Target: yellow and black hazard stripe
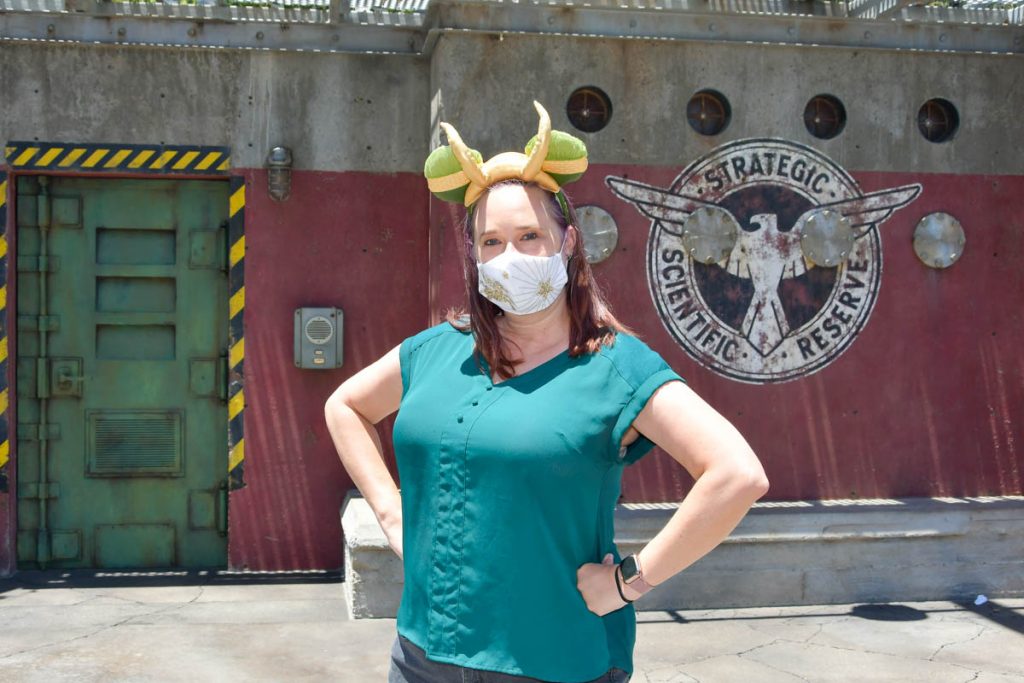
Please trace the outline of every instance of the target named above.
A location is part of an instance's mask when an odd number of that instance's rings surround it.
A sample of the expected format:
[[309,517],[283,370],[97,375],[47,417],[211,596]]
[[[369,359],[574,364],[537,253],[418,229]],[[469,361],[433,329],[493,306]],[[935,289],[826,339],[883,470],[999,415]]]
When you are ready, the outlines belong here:
[[8,480],[7,467],[10,452],[9,429],[9,414],[8,407],[9,401],[7,380],[8,366],[7,312],[6,307],[7,291],[6,287],[8,258],[6,225],[7,221],[7,173],[0,170],[0,492],[8,492]]
[[243,387],[244,349],[244,334],[243,319],[245,303],[244,269],[245,245],[244,226],[245,186],[243,176],[231,176],[230,181],[229,226],[229,363],[228,415],[229,443],[229,488],[233,490],[244,487],[244,438],[243,423],[245,403]]
[[174,174],[213,176],[230,174],[230,151],[228,147],[112,144],[78,144],[12,141],[5,148],[6,163],[15,171],[30,172],[36,171],[59,172]]

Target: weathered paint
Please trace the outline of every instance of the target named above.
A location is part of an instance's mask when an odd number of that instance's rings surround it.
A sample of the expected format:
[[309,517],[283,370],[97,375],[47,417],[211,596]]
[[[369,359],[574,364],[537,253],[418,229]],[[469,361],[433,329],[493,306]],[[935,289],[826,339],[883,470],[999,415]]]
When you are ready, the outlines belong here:
[[16,171],[57,173],[145,173],[151,175],[209,175],[226,174],[231,165],[230,151],[223,147],[178,146],[168,145],[131,145],[116,143],[86,143],[11,141],[5,146],[5,155],[11,167]]
[[[462,299],[462,273],[453,232],[459,208],[429,200],[419,171],[441,120],[451,121],[488,156],[533,133],[532,97],[547,105],[557,129],[570,130],[561,105],[575,86],[598,85],[611,96],[616,111],[607,129],[585,136],[593,169],[568,190],[578,204],[595,204],[613,214],[621,233],[616,253],[595,268],[619,313],[689,378],[692,387],[743,429],[770,472],[770,499],[899,495],[1010,493],[1021,491],[1021,314],[1013,307],[1021,290],[1021,156],[1005,141],[1020,139],[1022,90],[1014,87],[1020,56],[801,46],[446,32],[430,57],[150,49],[31,43],[7,44],[0,54],[0,140],[73,140],[96,145],[116,131],[121,142],[228,145],[247,180],[246,488],[231,493],[230,565],[258,569],[341,566],[338,504],[351,485],[330,444],[321,416],[323,400],[338,383]],[[879,229],[884,264],[874,310],[845,353],[816,373],[780,385],[742,385],[707,371],[678,346],[657,317],[644,272],[650,222],[609,192],[603,178],[623,175],[666,188],[686,165],[729,140],[767,135],[811,145],[851,172],[865,193],[920,182],[924,192]],[[290,361],[293,309],[305,305],[339,305],[350,329],[345,367],[332,372],[297,371]],[[967,250],[955,266],[938,272],[917,261],[909,240],[918,218],[938,209],[956,216],[967,230]],[[685,471],[664,454],[655,454],[625,473],[625,500],[679,500],[690,484]],[[734,119],[723,134],[709,139],[691,132],[682,113],[691,93],[711,86],[730,98]],[[962,111],[961,132],[942,146],[923,141],[912,121],[921,102],[938,95],[952,100]],[[810,139],[799,116],[808,97],[827,92],[843,100],[850,117],[842,135],[826,142]],[[291,200],[277,205],[267,197],[262,164],[268,150],[278,144],[292,148],[296,167]],[[2,515],[14,496],[0,494],[1,566],[12,554],[13,519]],[[380,426],[392,475],[389,421]],[[835,73],[861,74],[837,82]]]
[[[784,140],[756,139],[731,142],[688,165],[668,189],[613,176],[604,179],[614,194],[652,220],[647,248],[647,280],[660,319],[679,344],[705,368],[740,382],[773,383],[804,377],[836,359],[861,330],[871,314],[882,269],[879,226],[897,210],[910,204],[921,191],[920,183],[864,194],[844,169],[811,148]],[[813,227],[825,209],[844,219],[850,238],[834,263],[816,265],[807,238],[814,238]],[[707,236],[695,234],[694,223],[712,210],[729,222],[727,248],[703,261],[694,255]]]
[[[422,177],[415,174],[332,173],[294,172],[290,199],[276,204],[268,195],[265,171],[246,170],[246,354],[245,487],[229,494],[229,562],[232,567],[258,569],[335,568],[342,565],[341,503],[352,484],[336,454],[323,417],[324,401],[342,381],[378,358],[405,338],[427,326],[427,191]],[[336,371],[298,370],[292,362],[294,309],[306,306],[337,306],[345,312],[345,365]],[[391,417],[379,425],[389,471],[398,479],[390,444]]]
[[229,330],[227,355],[228,367],[228,385],[227,389],[228,405],[228,489],[236,489],[244,486],[244,456],[245,452],[244,429],[245,396],[244,391],[244,329],[245,283],[244,273],[245,261],[245,217],[246,189],[244,176],[233,175],[230,182],[228,206],[228,230],[227,249],[229,298],[228,303]]
[[[1024,178],[1017,176],[964,176],[933,174],[852,173],[865,192],[919,182],[924,188],[912,211],[889,218],[881,241],[886,261],[874,313],[850,349],[828,367],[803,379],[779,385],[753,386],[731,381],[705,369],[676,344],[658,319],[644,276],[649,221],[611,194],[602,179],[610,174],[668,187],[680,169],[597,164],[570,190],[575,203],[600,205],[613,216],[620,228],[619,247],[595,271],[617,312],[689,379],[691,386],[739,427],[764,462],[773,486],[768,499],[1009,494],[1021,492],[1019,437],[1022,366],[1013,342],[1024,332],[1020,311],[1005,306],[998,294],[1024,289],[1013,255],[1021,253],[1021,221],[1014,198],[1024,191]],[[461,215],[459,208],[428,200],[424,182],[418,174],[293,173],[292,199],[280,205],[269,199],[263,170],[244,171],[247,188],[247,486],[230,496],[229,560],[231,567],[257,569],[337,567],[342,563],[338,505],[351,484],[335,454],[321,416],[323,401],[341,381],[438,317],[446,305],[458,305],[464,295],[453,227]],[[340,371],[298,371],[291,363],[293,310],[298,306],[336,304],[347,313],[346,364]],[[914,255],[910,239],[918,218],[939,209],[961,218],[968,233],[968,246],[960,262],[943,272],[927,268]],[[683,469],[661,452],[625,472],[625,500],[678,500],[690,484]],[[386,461],[394,476],[389,419],[381,425]],[[421,217],[430,213],[430,235]],[[973,207],[988,207],[981,218]]]
[[[844,353],[827,366],[803,378],[780,384],[750,385],[710,371],[681,347],[662,324],[648,289],[645,263],[651,221],[611,194],[602,180],[607,176],[624,177],[667,188],[682,169],[594,164],[583,179],[568,189],[575,204],[596,204],[611,213],[619,227],[619,247],[594,270],[617,313],[686,377],[691,387],[736,425],[763,461],[772,487],[764,500],[788,500],[821,498],[1001,495],[1021,494],[1024,474],[1021,426],[1024,421],[1024,362],[1018,346],[1024,332],[1024,314],[1012,302],[1024,289],[1024,272],[1019,268],[1024,222],[1017,197],[1024,195],[1024,176],[852,172],[864,192],[920,183],[924,189],[913,205],[885,220],[880,237],[885,262],[873,313]],[[922,264],[913,252],[912,233],[920,217],[941,210],[958,217],[967,233],[967,246],[960,260],[951,268],[937,271]],[[658,453],[625,472],[625,501],[678,501],[691,484],[688,475],[667,454]],[[462,298],[460,264],[445,254],[436,279],[439,291],[432,309],[436,312]],[[437,203],[432,218],[436,242],[450,242],[451,211]]]
[[[823,497],[1010,494],[1020,492],[1019,416],[1021,363],[1012,342],[1022,334],[1022,316],[991,293],[1022,291],[1021,273],[1009,255],[1021,253],[1021,222],[1013,198],[1024,190],[1024,177],[852,173],[865,192],[920,181],[924,189],[912,212],[889,219],[882,241],[886,264],[872,319],[845,354],[818,374],[782,385],[753,387],[728,380],[705,369],[676,344],[659,321],[644,278],[649,221],[612,195],[601,179],[610,174],[668,187],[680,169],[597,165],[569,193],[576,203],[605,207],[620,226],[619,245],[610,259],[594,268],[617,312],[689,379],[690,385],[743,430],[768,469],[774,500]],[[445,306],[461,303],[463,291],[453,227],[462,211],[440,202],[431,202],[432,230],[429,237],[420,217],[429,211],[424,183],[417,174],[293,173],[293,198],[281,205],[269,200],[263,171],[245,171],[248,188],[247,369],[247,488],[230,494],[230,566],[263,569],[339,566],[341,550],[337,507],[351,484],[337,459],[321,418],[323,400],[341,381],[423,326],[439,316]],[[290,363],[293,308],[335,303],[347,312],[346,366],[336,372],[297,371]],[[968,246],[960,262],[943,272],[924,267],[912,252],[911,235],[919,217],[939,209],[960,217],[968,233]],[[653,455],[625,474],[625,500],[677,500],[690,484],[683,470],[664,453]],[[381,425],[388,466],[395,476],[388,419]],[[978,204],[989,207],[984,218],[971,225]],[[962,354],[962,363],[949,363],[949,353]]]
[[216,488],[226,479],[227,424],[219,358],[227,342],[225,253],[228,183],[222,180],[123,179],[21,176],[17,182],[20,295],[16,305],[22,324],[46,316],[57,325],[20,325],[17,376],[19,461],[17,558],[22,567],[214,566],[226,563],[226,541],[216,508]]
[[15,549],[14,544],[16,525],[15,516],[16,496],[10,494],[10,482],[16,481],[17,472],[13,444],[9,437],[9,427],[13,418],[10,403],[11,374],[13,351],[6,335],[15,311],[6,305],[7,297],[13,295],[13,285],[7,278],[8,253],[13,246],[13,234],[6,229],[11,206],[9,198],[13,193],[6,170],[0,170],[0,243],[3,247],[4,254],[1,259],[3,280],[0,284],[4,293],[2,310],[0,310],[0,336],[3,354],[7,357],[0,365],[0,384],[7,398],[7,404],[0,418],[1,437],[0,448],[0,498],[0,575],[6,575],[13,571],[15,562]]
[[8,370],[9,362],[7,330],[7,294],[7,283],[8,245],[7,222],[8,208],[7,196],[8,190],[7,173],[0,170],[0,494],[9,491],[8,466],[10,459],[10,445],[8,428],[9,424],[8,418],[9,396]]

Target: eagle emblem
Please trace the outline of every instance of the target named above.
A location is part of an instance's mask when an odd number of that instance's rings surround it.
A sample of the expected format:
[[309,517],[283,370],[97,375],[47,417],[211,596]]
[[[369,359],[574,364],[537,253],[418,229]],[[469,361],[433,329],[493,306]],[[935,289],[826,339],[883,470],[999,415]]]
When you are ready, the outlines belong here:
[[689,166],[668,189],[624,177],[607,176],[606,183],[612,192],[652,220],[648,249],[648,277],[653,297],[668,331],[701,363],[738,380],[760,383],[793,379],[819,369],[836,357],[865,323],[875,299],[881,268],[879,225],[921,194],[920,183],[864,193],[844,169],[813,149],[784,140],[741,140],[718,148]]

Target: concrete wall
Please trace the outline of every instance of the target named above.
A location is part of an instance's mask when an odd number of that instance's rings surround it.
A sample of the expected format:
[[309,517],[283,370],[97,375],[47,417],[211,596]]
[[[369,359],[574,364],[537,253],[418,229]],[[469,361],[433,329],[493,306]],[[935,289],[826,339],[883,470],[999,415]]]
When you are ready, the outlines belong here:
[[425,58],[369,55],[334,55],[284,52],[177,50],[7,43],[0,54],[0,136],[5,140],[189,144],[230,146],[235,169],[262,168],[269,149],[280,144],[292,148],[295,169],[382,172],[419,172],[428,149],[429,122],[425,115],[429,66]]
[[[816,147],[849,171],[884,171],[918,173],[1024,174],[1024,163],[1007,142],[1024,136],[1024,122],[1016,114],[1024,102],[1019,83],[1022,67],[1021,56],[914,52],[903,50],[860,50],[851,48],[547,37],[533,35],[447,33],[439,42],[431,62],[432,96],[440,102],[441,120],[456,122],[460,133],[487,157],[537,132],[531,99],[540,100],[551,113],[554,127],[573,132],[563,109],[574,88],[596,85],[607,93],[614,107],[610,124],[596,134],[575,133],[586,141],[592,162],[680,168],[710,149],[731,140],[752,137],[780,137]],[[732,123],[721,135],[708,138],[695,133],[686,122],[686,103],[694,93],[707,87],[723,93],[732,104]],[[849,118],[844,133],[831,141],[816,140],[806,130],[801,116],[808,99],[824,92],[842,100]],[[947,144],[928,143],[917,131],[916,115],[924,101],[940,96],[956,104],[962,118],[959,134]]]

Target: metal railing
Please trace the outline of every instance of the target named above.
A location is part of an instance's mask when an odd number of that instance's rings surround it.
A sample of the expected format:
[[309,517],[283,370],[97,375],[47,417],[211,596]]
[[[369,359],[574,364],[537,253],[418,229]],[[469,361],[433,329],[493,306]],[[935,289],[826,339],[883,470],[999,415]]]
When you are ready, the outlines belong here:
[[[413,54],[430,49],[438,33],[451,30],[576,33],[607,36],[820,43],[946,50],[1024,52],[1024,36],[1016,31],[1024,22],[1024,0],[925,0],[0,0],[0,40],[43,40],[327,51],[371,51]],[[840,27],[822,28],[820,22],[807,22],[798,29],[790,19],[825,17],[850,20]],[[925,32],[901,33],[901,24],[928,27]],[[1002,28],[979,34],[967,25],[979,24]],[[708,22],[703,18],[714,14],[734,17],[729,22]],[[873,23],[870,32],[857,27],[858,20]],[[959,24],[963,30],[949,35],[946,27],[954,29]],[[706,28],[717,24],[727,35]],[[387,30],[362,30],[368,26]]]
[[292,23],[331,23],[335,21],[365,24],[420,26],[430,0],[0,0],[0,12],[23,12],[64,13],[105,17],[138,17],[225,21],[286,21]]
[[[636,10],[652,10],[712,13],[746,13],[807,16],[831,16],[857,18],[890,17],[894,19],[978,23],[1003,23],[1020,24],[1024,13],[1024,0],[819,0],[471,0],[471,4],[495,4]],[[164,16],[181,15],[189,8],[232,8],[243,11],[250,8],[330,13],[333,5],[339,12],[340,18],[351,18],[357,22],[381,15],[424,15],[432,0],[0,0],[0,11],[86,12],[103,15]]]

